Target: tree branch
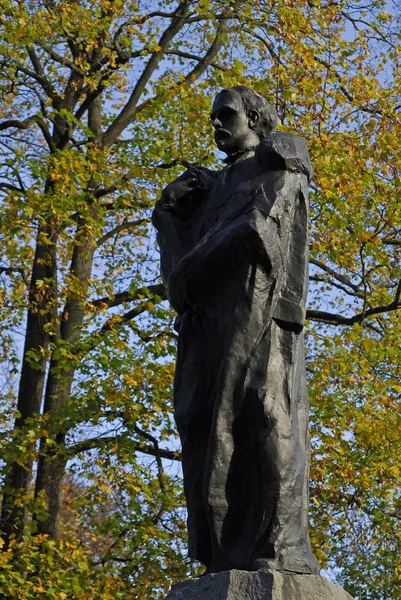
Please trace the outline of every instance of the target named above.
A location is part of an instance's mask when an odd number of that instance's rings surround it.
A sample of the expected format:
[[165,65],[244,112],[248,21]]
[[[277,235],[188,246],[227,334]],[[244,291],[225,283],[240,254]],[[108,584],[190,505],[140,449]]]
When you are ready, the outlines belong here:
[[[97,190],[94,194],[95,198],[101,198],[107,195],[111,194],[115,192],[119,189],[119,186],[115,185],[113,185],[107,188],[101,188]],[[133,177],[132,170],[131,170],[121,175],[121,179],[126,182],[130,181]]]
[[382,244],[389,245],[397,246],[401,246],[401,239],[399,239],[392,237],[394,238],[384,238],[381,240]]
[[[143,300],[133,308],[121,315],[114,315],[108,318],[94,335],[90,343],[85,345],[84,354],[87,354],[103,341],[103,337],[107,332],[112,331],[114,327],[119,326],[131,321],[144,312],[150,310],[149,301],[150,299],[154,300],[157,295],[162,300],[166,299],[166,293],[162,284],[156,284],[155,286],[145,287],[140,289],[136,291],[136,300]],[[106,308],[116,306],[126,301],[130,301],[129,292],[121,292],[121,296],[118,295],[116,303],[112,298],[105,298],[94,300],[94,305],[101,307],[104,302]],[[139,330],[138,326],[133,325],[136,333],[142,341],[147,342],[153,337],[146,336]],[[82,349],[78,344],[77,348],[72,351],[78,354],[82,353]],[[144,293],[144,297],[140,298],[140,290],[143,289]],[[158,335],[169,335],[165,332],[162,332]],[[148,294],[149,290],[152,294]]]
[[24,194],[25,192],[25,190],[20,187],[4,182],[0,182],[0,190],[4,189],[7,190],[16,192]]
[[188,0],[185,0],[180,3],[175,11],[170,24],[162,35],[158,43],[158,50],[152,54],[147,64],[138,80],[130,97],[127,103],[113,122],[103,136],[103,146],[110,146],[114,143],[126,127],[134,120],[137,109],[137,104],[148,82],[164,55],[164,51],[183,26],[184,26],[188,9]]
[[[72,458],[78,454],[94,449],[103,447],[119,440],[119,436],[107,436],[103,437],[99,436],[78,442],[66,450],[68,457]],[[156,457],[159,456],[159,459],[164,459],[177,461],[181,461],[181,453],[167,449],[158,447],[156,449],[152,439],[152,446],[141,442],[134,442],[135,450],[141,453]],[[146,437],[144,432],[140,432],[142,437]]]
[[368,317],[390,312],[397,310],[401,307],[400,297],[401,295],[401,281],[400,279],[394,299],[390,304],[364,310],[360,313],[358,313],[351,317],[345,317],[341,315],[320,311],[308,310],[305,317],[313,321],[322,322],[330,325],[337,326],[344,325],[351,326],[357,323],[361,323]]
[[273,59],[280,63],[280,64],[285,66],[283,62],[275,51],[273,43],[267,37],[265,38],[255,32],[250,31],[252,30],[246,29],[244,27],[243,31],[252,37],[253,37],[262,43],[265,48],[266,48]]
[[[345,87],[342,82],[342,76],[325,60],[315,55],[314,58],[316,61],[326,67],[330,72],[334,74],[339,83],[339,89],[348,100],[351,104],[355,104],[355,98]],[[364,106],[357,107],[362,111],[372,115],[381,115],[383,110],[379,109],[375,109]]]
[[9,119],[0,123],[0,131],[10,128],[15,128],[23,130],[28,129],[33,123],[37,123],[37,120],[41,118],[37,115],[32,115],[34,116],[29,117],[23,121],[16,119]]
[[33,115],[22,121],[15,119],[11,119],[4,121],[0,124],[0,131],[12,128],[23,130],[29,129],[32,124],[37,124],[41,130],[49,147],[52,152],[55,148],[55,145],[48,128],[44,120],[38,115]]
[[[231,16],[231,7],[228,7],[225,12],[226,17],[223,14],[219,16],[219,23],[214,41],[205,55],[189,74],[187,74],[178,84],[174,84],[171,89],[178,87],[186,83],[192,83],[201,76],[210,65],[224,42],[224,37],[227,30],[227,21]],[[151,105],[159,96],[156,96],[143,102],[135,108],[135,115]]]
[[110,296],[97,299],[89,303],[93,305],[93,306],[111,308],[127,302],[131,302],[143,299],[144,296],[148,297],[160,296],[163,300],[167,298],[165,287],[162,283],[157,283],[159,284],[150,285],[146,287],[142,287],[132,291],[128,290],[118,293],[111,297]]
[[24,269],[19,267],[0,267],[0,274],[5,273],[7,274],[18,273],[20,274],[24,283],[28,288],[30,285],[25,273]]
[[114,228],[108,232],[97,241],[97,247],[98,247],[105,243],[109,239],[117,235],[122,231],[134,228],[150,220],[149,218],[143,218],[133,221],[126,221],[119,225]]
[[43,42],[39,40],[35,40],[35,44],[36,43],[56,62],[68,68],[73,71],[82,78],[86,77],[85,76],[85,72],[80,69],[77,65],[66,58],[60,55],[52,48],[48,46]]
[[39,75],[37,73],[30,70],[18,63],[17,67],[17,71],[20,71],[40,84],[42,88],[48,97],[54,100],[57,96],[56,90],[52,86],[45,76]]
[[[310,258],[309,262],[318,267],[324,271],[332,277],[341,283],[349,287],[354,291],[356,295],[360,295],[361,293],[359,286],[353,283],[346,277],[338,273],[333,269],[325,264],[315,259]],[[363,293],[362,295],[358,297],[363,297]]]
[[161,452],[157,439],[149,433],[142,430],[137,426],[135,424],[134,430],[139,436],[144,438],[151,442],[153,446],[154,455],[156,459],[158,470],[158,478],[161,491],[165,492],[164,472],[163,468]]
[[335,282],[329,279],[322,276],[310,275],[309,277],[309,281],[312,281],[325,284],[329,284],[339,290],[350,296],[355,297],[362,299],[364,298],[364,294],[362,292],[358,293],[352,291],[345,286]]
[[148,299],[146,302],[142,302],[138,305],[132,309],[128,311],[122,315],[117,315],[116,317],[112,317],[107,320],[100,329],[99,332],[100,336],[107,332],[112,330],[116,322],[120,323],[124,323],[128,322],[132,320],[147,310],[149,310],[148,303]]
[[217,54],[224,42],[224,38],[227,31],[227,22],[231,15],[231,7],[227,7],[223,12],[217,28],[215,37],[212,44],[206,53],[204,57],[184,79],[185,82],[192,82],[199,78],[212,63]]
[[49,98],[53,98],[56,96],[56,92],[50,82],[45,75],[45,73],[38,57],[34,49],[28,46],[27,51],[33,67],[35,71],[35,74],[32,74],[33,78],[39,83],[46,94]]
[[[204,59],[201,57],[190,53],[177,50],[166,50],[163,54],[177,56],[191,60],[195,60],[201,63]],[[209,65],[220,70],[225,71],[227,70],[227,68],[212,61]]]
[[[174,167],[178,165],[185,167],[186,169],[190,169],[201,165],[201,163],[192,163],[184,159],[174,159],[168,162],[162,163],[160,163],[155,165],[154,168],[167,169],[173,168]],[[206,159],[207,155],[202,158]]]

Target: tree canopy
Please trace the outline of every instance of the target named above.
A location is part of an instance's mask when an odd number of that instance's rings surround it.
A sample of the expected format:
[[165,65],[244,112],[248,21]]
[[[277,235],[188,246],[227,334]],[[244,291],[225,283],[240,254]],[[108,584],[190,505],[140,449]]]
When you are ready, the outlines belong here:
[[221,88],[239,84],[255,88],[278,109],[281,130],[298,133],[307,139],[315,173],[311,188],[310,288],[307,335],[313,457],[311,477],[311,534],[317,557],[350,593],[364,600],[401,599],[400,395],[401,387],[400,309],[401,305],[400,125],[401,95],[399,6],[378,0],[279,0],[182,0],[0,0],[0,237],[3,249],[0,261],[1,445],[2,492],[0,574],[0,594],[13,598],[162,598],[171,583],[200,570],[185,557],[185,517],[177,441],[172,418],[172,387],[175,346],[172,318],[158,270],[158,252],[149,216],[163,186],[192,164],[219,168],[209,121],[211,99]]

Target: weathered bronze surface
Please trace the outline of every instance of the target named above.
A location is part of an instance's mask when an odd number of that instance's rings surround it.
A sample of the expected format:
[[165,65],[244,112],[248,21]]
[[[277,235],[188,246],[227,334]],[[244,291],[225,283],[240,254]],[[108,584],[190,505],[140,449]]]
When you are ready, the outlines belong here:
[[182,444],[184,483],[188,512],[189,555],[205,564],[210,572],[231,569],[272,569],[318,574],[319,566],[311,551],[308,532],[308,475],[309,467],[308,400],[305,373],[303,332],[308,279],[308,185],[312,171],[304,139],[294,135],[274,132],[278,116],[263,98],[248,88],[237,86],[220,93],[215,99],[211,115],[217,147],[227,154],[226,167],[216,172],[205,169],[190,169],[165,188],[153,214],[161,253],[161,269],[171,302],[178,314],[176,325],[179,336],[175,384],[175,417]]

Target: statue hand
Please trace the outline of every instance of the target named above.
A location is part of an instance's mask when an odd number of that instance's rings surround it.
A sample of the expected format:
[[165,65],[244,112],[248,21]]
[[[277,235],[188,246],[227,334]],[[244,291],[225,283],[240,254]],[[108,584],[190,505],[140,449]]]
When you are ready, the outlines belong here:
[[207,170],[193,168],[186,171],[179,177],[164,188],[161,196],[161,200],[164,209],[179,216],[184,215],[188,208],[194,208],[204,196],[212,181],[212,177]]

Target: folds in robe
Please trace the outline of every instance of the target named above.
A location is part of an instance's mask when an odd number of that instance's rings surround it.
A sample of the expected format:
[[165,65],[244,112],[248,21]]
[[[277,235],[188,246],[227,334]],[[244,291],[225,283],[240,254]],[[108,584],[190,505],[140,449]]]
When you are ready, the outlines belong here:
[[[174,192],[174,182],[156,207],[153,219],[157,229],[162,258],[162,269],[171,302],[177,311],[179,336],[174,395],[175,417],[182,444],[184,483],[188,514],[189,555],[216,571],[233,568],[252,569],[262,566],[305,573],[317,573],[319,568],[310,548],[308,529],[308,473],[309,469],[308,402],[305,376],[303,330],[308,277],[307,188],[311,170],[305,144],[300,138],[286,134],[277,134],[263,140],[255,152],[217,173],[205,172],[207,183],[190,190],[182,182],[192,174],[184,174]],[[171,205],[182,192],[180,210],[171,209]]]

